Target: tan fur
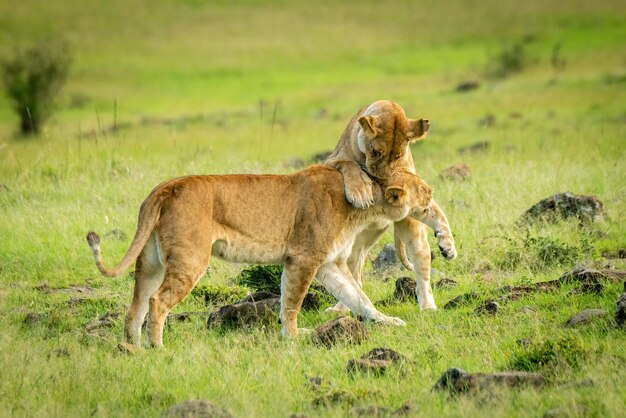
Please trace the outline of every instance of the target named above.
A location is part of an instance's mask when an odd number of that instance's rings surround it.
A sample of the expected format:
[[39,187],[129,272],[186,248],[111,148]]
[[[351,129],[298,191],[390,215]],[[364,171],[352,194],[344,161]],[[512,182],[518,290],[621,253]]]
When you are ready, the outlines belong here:
[[281,317],[284,335],[297,335],[297,315],[310,284],[315,276],[339,299],[358,315],[375,321],[397,325],[404,324],[400,319],[388,317],[377,311],[354,280],[346,263],[356,236],[372,223],[388,223],[411,216],[433,225],[437,224],[430,209],[432,189],[414,174],[400,171],[385,181],[384,189],[375,184],[373,190],[375,204],[367,211],[352,208],[345,200],[341,174],[336,170],[323,166],[314,166],[292,175],[252,175],[190,176],[170,180],[155,188],[141,206],[137,232],[125,256],[118,266],[109,269],[102,263],[98,235],[91,231],[87,237],[98,268],[105,276],[121,275],[136,258],[134,298],[126,317],[125,338],[133,344],[140,344],[141,326],[149,310],[148,328],[152,345],[161,347],[164,321],[170,310],[186,297],[207,268],[211,255],[230,261],[257,263],[280,263],[284,265],[281,301]]
[[[408,119],[403,109],[398,104],[385,100],[381,100],[359,110],[352,119],[344,131],[336,148],[326,161],[326,165],[339,169],[343,176],[346,197],[356,208],[368,208],[372,203],[372,181],[369,176],[385,179],[398,170],[406,170],[416,174],[415,167],[409,144],[426,138],[429,127],[429,121],[425,119]],[[413,219],[408,218],[395,223],[395,240],[397,252],[404,266],[415,271],[418,280],[417,295],[420,309],[436,309],[430,282],[430,249],[427,238],[427,227]],[[385,230],[381,225],[374,224],[357,237],[348,264],[357,282],[362,286],[362,267],[368,251]],[[433,213],[437,220],[437,237],[442,254],[448,259],[456,258],[456,251],[450,227],[443,212],[433,200],[431,206]],[[338,304],[334,310],[343,310],[346,308]]]

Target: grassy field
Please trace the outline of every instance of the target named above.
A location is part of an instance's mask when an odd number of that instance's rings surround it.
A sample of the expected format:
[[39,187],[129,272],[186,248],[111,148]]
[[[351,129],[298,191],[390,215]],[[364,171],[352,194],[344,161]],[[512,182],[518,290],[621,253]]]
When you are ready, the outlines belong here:
[[[352,406],[377,405],[395,409],[409,401],[413,416],[539,416],[557,406],[571,416],[581,415],[580,404],[589,416],[621,416],[626,408],[626,334],[611,318],[622,284],[608,281],[602,294],[579,293],[571,286],[505,303],[497,316],[475,314],[476,302],[454,309],[420,313],[415,303],[406,302],[380,308],[407,321],[407,328],[370,327],[371,338],[360,346],[317,347],[306,340],[282,341],[278,324],[265,330],[208,332],[205,314],[166,328],[164,349],[124,355],[114,351],[122,336],[122,316],[109,328],[87,333],[84,326],[107,312],[122,314],[130,301],[133,282],[128,276],[108,280],[99,276],[84,238],[86,231],[134,233],[138,206],[152,188],[166,178],[187,174],[291,172],[295,162],[332,149],[356,109],[382,98],[398,101],[411,117],[428,117],[433,123],[430,137],[412,149],[418,171],[435,188],[435,198],[450,217],[460,257],[450,263],[437,256],[432,267],[460,283],[455,289],[434,290],[439,307],[461,293],[554,279],[575,267],[624,268],[624,261],[610,255],[626,247],[626,6],[623,1],[500,1],[350,2],[226,1],[36,1],[0,2],[0,56],[43,38],[66,41],[73,52],[72,71],[54,115],[40,138],[20,138],[15,134],[18,122],[5,95],[0,101],[0,416],[156,416],[176,402],[200,397],[229,409],[236,417],[349,416]],[[536,344],[574,341],[572,364],[558,360],[538,368],[551,382],[545,389],[500,390],[455,398],[430,389],[445,370],[454,365],[475,373],[510,370],[516,358],[527,355],[515,342],[531,338]],[[516,223],[523,212],[540,199],[564,191],[596,195],[605,205],[606,217],[582,226],[573,221],[527,226]],[[346,362],[378,346],[389,347],[411,358],[403,373],[395,369],[384,376],[347,375]],[[230,285],[243,266],[216,262],[200,283]],[[369,263],[365,291],[376,302],[393,293],[393,281],[373,272]],[[605,308],[610,314],[581,328],[564,327],[565,321],[584,308]],[[443,181],[437,174],[460,161],[469,165],[473,176],[465,182]],[[131,239],[104,238],[103,253],[109,263],[121,258]],[[322,311],[300,315],[301,326],[315,327],[333,318]],[[314,399],[343,391],[353,400],[317,407]],[[175,311],[213,311],[199,298],[189,297]],[[498,57],[517,43],[522,47],[513,56],[521,64],[518,72]],[[459,153],[459,148],[486,140],[489,148],[475,153]],[[471,79],[481,83],[477,90],[459,94],[454,87]],[[316,392],[306,384],[309,376],[322,377],[324,385]],[[394,239],[388,231],[372,254]],[[488,75],[498,70],[507,73],[500,78]]]

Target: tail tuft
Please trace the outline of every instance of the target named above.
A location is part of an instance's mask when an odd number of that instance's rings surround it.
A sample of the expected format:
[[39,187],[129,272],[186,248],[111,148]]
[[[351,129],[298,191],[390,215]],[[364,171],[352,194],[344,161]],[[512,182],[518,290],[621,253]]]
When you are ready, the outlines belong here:
[[95,232],[91,231],[87,234],[86,238],[89,245],[92,249],[100,244],[100,238]]

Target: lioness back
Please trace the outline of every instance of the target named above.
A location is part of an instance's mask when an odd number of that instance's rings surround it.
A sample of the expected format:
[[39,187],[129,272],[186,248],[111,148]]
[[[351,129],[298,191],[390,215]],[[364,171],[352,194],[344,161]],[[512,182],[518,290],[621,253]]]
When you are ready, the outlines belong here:
[[[162,184],[152,192],[162,194],[160,230],[176,230],[178,234],[182,232],[189,245],[193,245],[195,234],[210,234],[213,243],[211,251],[213,255],[229,261],[267,263],[281,263],[288,257],[293,257],[315,248],[322,252],[331,245],[334,237],[343,226],[348,213],[351,209],[344,196],[342,177],[337,170],[323,166],[314,166],[290,175],[226,175],[192,176],[175,179]],[[207,224],[197,219],[211,220]],[[186,233],[182,231],[192,228]]]

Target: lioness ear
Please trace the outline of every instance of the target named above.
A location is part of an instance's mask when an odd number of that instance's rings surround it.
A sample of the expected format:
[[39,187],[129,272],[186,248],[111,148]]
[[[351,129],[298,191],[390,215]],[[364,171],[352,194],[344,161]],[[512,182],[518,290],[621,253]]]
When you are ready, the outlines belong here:
[[426,138],[430,125],[429,120],[425,119],[421,119],[417,120],[409,120],[409,131],[407,135],[410,143],[413,143]]
[[405,189],[399,186],[389,186],[385,191],[385,197],[388,203],[392,205],[398,207],[403,204],[406,193]]
[[367,133],[372,136],[376,136],[377,132],[376,125],[376,116],[368,115],[364,116],[361,116],[358,120],[363,130]]

